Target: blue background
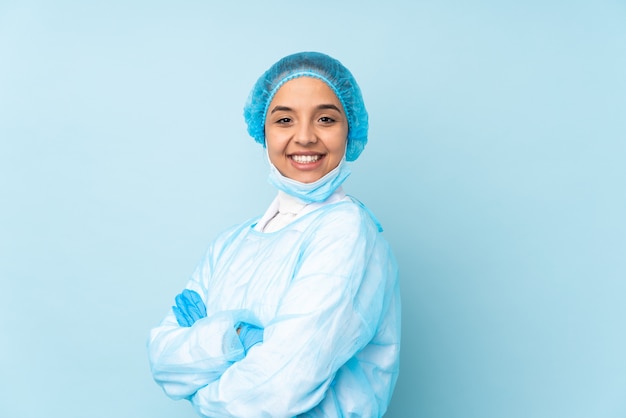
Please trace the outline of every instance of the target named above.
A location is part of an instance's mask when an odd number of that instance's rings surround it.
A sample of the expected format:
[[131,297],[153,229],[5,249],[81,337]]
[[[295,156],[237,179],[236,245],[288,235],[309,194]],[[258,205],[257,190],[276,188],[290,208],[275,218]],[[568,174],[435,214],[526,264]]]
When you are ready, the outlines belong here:
[[246,135],[241,109],[254,80],[279,57],[301,50],[320,50],[339,58],[359,79],[371,117],[370,142],[344,187],[376,212],[399,259],[404,307],[401,375],[387,417],[467,418],[526,417],[626,417],[626,60],[626,3],[622,1],[325,1],[312,2],[106,1],[1,1],[0,12],[0,417],[195,417],[189,404],[169,400],[151,379],[144,349],[148,330],[160,321],[217,232],[262,212],[273,196],[262,149]]

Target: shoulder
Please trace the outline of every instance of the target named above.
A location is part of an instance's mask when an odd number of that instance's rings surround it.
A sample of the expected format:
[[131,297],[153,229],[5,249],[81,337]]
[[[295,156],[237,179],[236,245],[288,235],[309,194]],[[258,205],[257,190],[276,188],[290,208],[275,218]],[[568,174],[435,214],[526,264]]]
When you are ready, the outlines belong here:
[[329,205],[325,208],[326,212],[322,214],[323,222],[333,222],[344,223],[356,227],[370,227],[378,230],[382,230],[378,221],[372,212],[361,202],[352,196],[348,196],[345,200]]
[[229,246],[232,242],[250,230],[258,220],[260,218],[256,217],[239,224],[233,225],[225,229],[216,236],[211,242],[208,249],[208,253],[218,254],[222,252],[222,249]]
[[317,215],[314,221],[309,225],[309,229],[316,235],[322,233],[326,234],[330,237],[337,237],[345,240],[350,237],[357,239],[374,239],[378,237],[380,231],[378,222],[370,211],[361,203],[355,199],[350,198],[342,201],[325,206],[317,210]]

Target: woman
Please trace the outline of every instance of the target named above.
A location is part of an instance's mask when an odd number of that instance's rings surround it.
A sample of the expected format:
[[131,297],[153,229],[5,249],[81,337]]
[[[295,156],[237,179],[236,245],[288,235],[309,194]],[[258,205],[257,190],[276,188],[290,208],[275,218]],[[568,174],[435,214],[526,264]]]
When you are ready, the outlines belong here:
[[345,195],[340,185],[350,173],[345,161],[355,161],[367,142],[368,117],[359,88],[351,73],[338,61],[321,53],[304,52],[288,56],[275,63],[255,84],[244,110],[250,135],[266,148],[270,166],[270,182],[278,188],[278,194],[264,215],[225,231],[215,240],[169,314],[150,334],[148,349],[153,377],[171,399],[188,399],[201,416],[268,417],[341,417],[345,416],[382,417],[388,405],[398,373],[400,330],[400,301],[396,263],[373,215],[361,203]]

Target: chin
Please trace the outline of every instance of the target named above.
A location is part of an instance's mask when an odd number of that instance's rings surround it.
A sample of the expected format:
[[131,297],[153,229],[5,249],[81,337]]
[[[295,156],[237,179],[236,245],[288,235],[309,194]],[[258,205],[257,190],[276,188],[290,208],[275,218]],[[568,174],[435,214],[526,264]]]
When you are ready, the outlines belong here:
[[296,176],[292,177],[292,179],[302,183],[312,183],[320,179],[323,176],[315,175],[298,175],[300,176]]

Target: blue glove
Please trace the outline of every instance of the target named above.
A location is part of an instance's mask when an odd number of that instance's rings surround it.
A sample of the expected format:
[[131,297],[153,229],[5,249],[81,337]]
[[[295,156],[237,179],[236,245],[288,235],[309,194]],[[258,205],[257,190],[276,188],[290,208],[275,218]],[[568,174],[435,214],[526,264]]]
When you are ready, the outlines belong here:
[[175,297],[176,306],[171,307],[176,317],[178,324],[182,327],[190,327],[198,320],[207,316],[206,313],[206,307],[199,294],[192,290],[186,289],[180,294]]
[[258,327],[247,323],[240,323],[238,328],[239,332],[239,337],[244,347],[245,353],[253,346],[263,341],[263,335],[264,331],[263,328]]

